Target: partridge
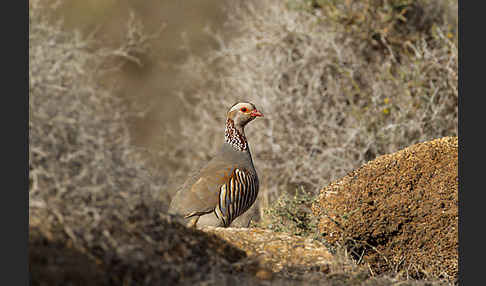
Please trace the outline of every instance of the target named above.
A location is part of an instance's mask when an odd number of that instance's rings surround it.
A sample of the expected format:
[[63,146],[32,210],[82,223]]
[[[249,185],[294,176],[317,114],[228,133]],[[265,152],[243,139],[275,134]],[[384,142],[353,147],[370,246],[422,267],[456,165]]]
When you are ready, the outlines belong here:
[[172,199],[169,209],[169,213],[182,215],[187,225],[192,227],[211,226],[217,226],[228,227],[239,216],[249,209],[255,201],[259,190],[259,183],[258,176],[253,164],[248,142],[245,135],[244,126],[257,117],[263,117],[262,113],[257,110],[254,104],[247,102],[233,104],[227,113],[224,141],[220,150],[204,167],[188,177]]

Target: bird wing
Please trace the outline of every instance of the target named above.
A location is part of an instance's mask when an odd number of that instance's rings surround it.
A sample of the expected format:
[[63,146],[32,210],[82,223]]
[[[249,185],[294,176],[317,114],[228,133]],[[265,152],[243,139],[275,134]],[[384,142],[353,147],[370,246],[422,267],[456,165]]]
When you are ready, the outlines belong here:
[[180,190],[176,194],[171,203],[169,212],[176,213],[186,216],[200,215],[214,211],[215,207],[219,204],[219,194],[221,186],[227,183],[232,173],[237,167],[236,165],[224,163],[219,161],[214,160],[209,162],[206,166],[192,176],[187,179]]

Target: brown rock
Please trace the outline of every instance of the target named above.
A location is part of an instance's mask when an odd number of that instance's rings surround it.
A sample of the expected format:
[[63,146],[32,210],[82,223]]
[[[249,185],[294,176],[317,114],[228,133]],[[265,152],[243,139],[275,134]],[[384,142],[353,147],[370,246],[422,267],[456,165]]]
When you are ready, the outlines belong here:
[[272,277],[272,272],[268,270],[264,269],[261,269],[257,271],[255,275],[258,279],[263,280],[270,280]]
[[447,278],[453,280],[457,277],[458,264],[458,137],[447,137],[414,145],[395,153],[381,156],[321,190],[318,201],[313,205],[313,213],[320,218],[319,229],[331,244],[338,242],[347,246],[357,258],[363,255],[363,260],[370,264],[372,271],[379,273],[394,270],[415,278],[428,277]]
[[320,242],[309,238],[305,238],[282,232],[275,232],[270,230],[258,228],[234,228],[206,227],[201,230],[206,232],[215,234],[239,249],[243,249],[250,259],[254,258],[260,260],[258,262],[274,272],[280,272],[283,268],[310,267],[318,267],[329,263],[333,258],[326,246]]

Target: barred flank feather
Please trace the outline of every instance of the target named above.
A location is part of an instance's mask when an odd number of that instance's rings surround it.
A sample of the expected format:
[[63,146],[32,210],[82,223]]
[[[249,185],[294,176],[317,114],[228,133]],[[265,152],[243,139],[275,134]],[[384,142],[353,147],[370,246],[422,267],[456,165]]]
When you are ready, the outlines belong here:
[[256,199],[258,192],[258,177],[248,172],[242,171],[239,169],[235,169],[232,174],[229,181],[221,186],[220,190],[219,203],[215,210],[216,215],[223,223],[225,227],[229,226],[233,220],[249,209]]

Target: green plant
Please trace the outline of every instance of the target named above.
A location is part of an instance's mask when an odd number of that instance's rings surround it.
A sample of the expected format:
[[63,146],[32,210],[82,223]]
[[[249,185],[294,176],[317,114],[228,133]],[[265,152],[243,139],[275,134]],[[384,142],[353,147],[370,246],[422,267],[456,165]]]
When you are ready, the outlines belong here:
[[294,195],[291,195],[284,191],[277,200],[272,203],[269,207],[263,210],[264,216],[261,222],[256,225],[276,231],[290,233],[302,236],[313,236],[316,232],[317,222],[311,211],[311,207],[315,200],[315,196],[311,192],[307,192],[301,187],[296,190]]

